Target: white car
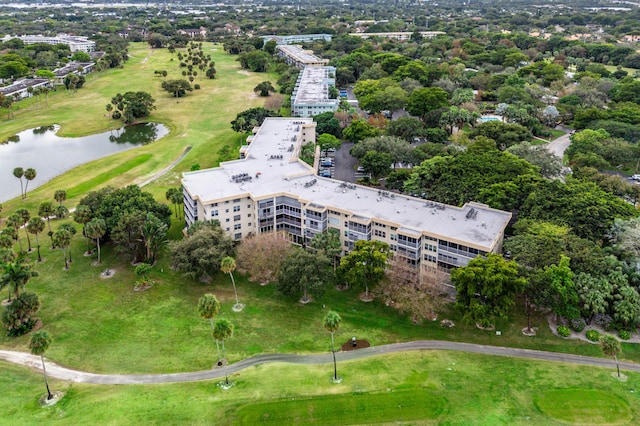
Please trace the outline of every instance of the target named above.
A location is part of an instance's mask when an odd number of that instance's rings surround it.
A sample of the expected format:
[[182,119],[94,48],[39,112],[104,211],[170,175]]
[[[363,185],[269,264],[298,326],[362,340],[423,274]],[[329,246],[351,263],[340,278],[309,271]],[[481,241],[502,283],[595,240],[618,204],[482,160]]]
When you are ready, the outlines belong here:
[[631,179],[636,181],[640,181],[640,174],[635,174],[631,176]]

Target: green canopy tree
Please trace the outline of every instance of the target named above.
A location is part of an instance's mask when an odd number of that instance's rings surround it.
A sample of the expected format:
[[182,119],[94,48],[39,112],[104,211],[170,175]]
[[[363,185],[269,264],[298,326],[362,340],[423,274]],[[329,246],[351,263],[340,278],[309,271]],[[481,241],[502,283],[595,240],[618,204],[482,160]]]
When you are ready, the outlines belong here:
[[162,89],[170,93],[175,97],[178,98],[186,96],[187,92],[193,91],[193,87],[191,85],[188,80],[182,79],[176,80],[166,80],[162,82]]
[[259,93],[259,96],[264,97],[265,97],[269,96],[271,92],[275,92],[276,90],[275,88],[270,81],[264,81],[260,83],[253,89],[254,92]]
[[[14,298],[18,298],[20,292],[27,284],[32,277],[38,276],[37,272],[32,270],[32,266],[23,255],[12,261],[4,263],[2,269],[2,275],[0,275],[0,284],[4,287],[8,287],[9,291],[14,293]],[[11,300],[11,296],[9,292],[8,299]]]
[[51,336],[46,330],[41,330],[34,332],[29,341],[29,347],[31,354],[35,355],[39,355],[41,359],[44,379],[47,391],[47,400],[54,398],[50,390],[48,382],[45,364],[43,355],[47,350],[51,344],[53,340]]
[[337,267],[336,261],[339,260],[339,257],[342,252],[342,247],[340,239],[340,233],[336,229],[331,228],[321,233],[317,234],[310,240],[308,248],[323,252],[327,258],[329,258],[332,262],[334,271],[336,271]]
[[333,357],[334,367],[334,381],[338,381],[337,370],[337,366],[335,354],[334,334],[339,328],[342,320],[340,316],[337,312],[333,311],[329,311],[326,315],[323,321],[323,325],[326,330],[330,332],[331,338],[332,353]]
[[[52,238],[53,233],[51,229],[50,223],[50,219],[54,214],[54,208],[53,203],[49,201],[45,201],[40,204],[38,210],[38,215],[43,218],[46,219],[48,227],[50,237]],[[53,245],[53,240],[52,243]]]
[[375,286],[384,278],[390,251],[389,246],[385,243],[377,241],[372,241],[360,240],[355,243],[354,250],[342,258],[338,270],[338,274],[348,283],[365,288],[365,298],[369,299],[369,288]]
[[59,204],[60,206],[64,205],[62,204],[67,198],[67,194],[66,190],[56,190],[54,194],[54,198]]
[[283,262],[282,262],[278,276],[277,288],[279,292],[285,295],[295,296],[302,293],[301,301],[305,303],[310,300],[308,294],[310,293],[318,295],[324,291],[325,284],[332,279],[333,274],[330,265],[330,261],[323,253],[317,252],[313,252],[300,248],[294,248]]
[[61,248],[63,252],[64,262],[64,269],[67,270],[69,269],[69,261],[67,257],[67,249],[70,245],[72,237],[71,231],[64,229],[59,229],[54,233],[53,238],[54,246]]
[[7,218],[6,223],[7,228],[12,228],[13,230],[14,239],[18,242],[19,246],[20,253],[23,253],[23,250],[21,242],[19,238],[19,230],[22,225],[22,217],[17,213],[13,213]]
[[488,253],[486,258],[478,257],[470,261],[467,266],[454,269],[451,273],[451,282],[455,285],[457,293],[456,300],[456,306],[463,314],[465,320],[472,323],[478,323],[484,326],[492,325],[497,318],[505,319],[515,304],[515,296],[524,290],[526,282],[524,277],[519,276],[517,264],[512,261],[508,262],[502,256],[492,253]]

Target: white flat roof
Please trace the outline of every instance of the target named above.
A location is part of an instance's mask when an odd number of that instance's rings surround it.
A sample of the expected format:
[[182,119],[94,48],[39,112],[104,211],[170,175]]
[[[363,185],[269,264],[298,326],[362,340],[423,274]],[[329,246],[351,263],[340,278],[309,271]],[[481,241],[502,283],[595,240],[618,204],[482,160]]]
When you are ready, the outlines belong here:
[[[246,159],[222,163],[218,168],[185,173],[182,183],[194,199],[199,198],[204,206],[222,199],[248,196],[257,199],[284,194],[288,194],[305,202],[335,210],[351,212],[362,218],[397,224],[401,232],[410,235],[423,231],[446,240],[462,241],[470,246],[490,251],[510,219],[511,213],[493,209],[478,203],[468,203],[461,208],[353,184],[348,185],[338,180],[316,176],[315,170],[298,159],[300,144],[296,137],[300,134],[299,123],[312,123],[311,118],[267,118],[248,148]],[[246,173],[252,179],[234,183],[232,176]],[[308,184],[315,179],[313,186]]]
[[305,67],[302,71],[294,101],[294,105],[310,105],[323,103],[328,104],[338,104],[338,99],[329,99],[329,93],[328,89],[329,85],[329,73],[333,71],[334,67]]
[[296,59],[302,63],[306,64],[323,63],[327,63],[329,60],[322,59],[311,53],[303,49],[298,45],[278,45],[278,49],[285,51],[289,56]]

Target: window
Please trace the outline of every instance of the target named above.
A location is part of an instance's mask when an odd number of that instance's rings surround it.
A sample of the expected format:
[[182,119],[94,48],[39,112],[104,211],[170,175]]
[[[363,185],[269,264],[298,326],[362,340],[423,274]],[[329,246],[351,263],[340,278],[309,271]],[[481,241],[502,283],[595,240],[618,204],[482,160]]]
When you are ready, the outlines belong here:
[[228,222],[231,220],[228,218],[227,217],[225,221]]
[[250,212],[247,216],[247,217],[251,217],[251,213]]
[[235,224],[234,226],[234,230],[238,230],[241,229],[241,224]]
[[374,230],[374,235],[377,236],[385,238],[386,237],[386,233],[377,229]]
[[233,209],[234,212],[236,212],[240,211],[241,207],[242,206],[237,205],[239,206],[234,206]]
[[228,213],[229,213],[229,209],[225,209],[225,212]]
[[237,233],[234,235],[234,239],[241,239],[242,237],[242,233]]
[[249,205],[248,203],[247,208],[250,209],[251,207],[250,203]]
[[238,199],[234,199],[233,201],[234,203],[238,203],[242,200]]
[[390,237],[391,240],[393,241],[397,241],[397,234],[391,234]]
[[218,214],[218,210],[215,210],[211,211],[211,216],[214,217],[218,216],[219,212]]
[[229,232],[230,230],[229,226],[228,228],[227,226],[226,231]]
[[218,205],[218,203],[214,203],[210,206],[215,207],[219,206]]
[[235,215],[233,219],[235,220],[233,221],[240,221],[241,219],[241,215]]

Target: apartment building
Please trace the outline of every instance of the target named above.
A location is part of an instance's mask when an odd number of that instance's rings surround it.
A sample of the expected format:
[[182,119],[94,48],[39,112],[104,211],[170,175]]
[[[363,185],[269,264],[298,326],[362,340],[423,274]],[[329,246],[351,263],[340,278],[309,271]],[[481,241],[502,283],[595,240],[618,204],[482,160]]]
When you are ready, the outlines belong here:
[[59,34],[56,36],[28,35],[18,36],[5,36],[2,40],[3,42],[14,38],[18,38],[28,45],[41,43],[53,45],[61,44],[65,44],[69,46],[71,53],[79,51],[86,52],[94,52],[96,44],[94,41],[90,41],[87,37],[75,36],[71,36],[64,34]]
[[276,55],[284,60],[285,63],[292,65],[300,69],[302,69],[307,66],[324,66],[329,63],[329,59],[322,59],[313,54],[311,51],[304,50],[301,45],[278,45],[276,51]]
[[183,177],[185,221],[188,226],[199,220],[217,219],[228,235],[237,240],[253,235],[274,230],[285,231],[294,243],[305,244],[318,233],[331,229],[339,231],[344,254],[350,252],[357,240],[375,240],[387,243],[396,255],[404,257],[408,262],[428,272],[447,271],[454,267],[467,265],[471,259],[489,252],[500,253],[505,229],[511,217],[511,213],[494,209],[482,204],[470,202],[461,207],[457,207],[317,176],[315,169],[300,160],[299,156],[302,145],[315,141],[315,123],[309,118],[267,118],[249,140],[242,159],[222,163],[217,168],[185,173]]
[[323,66],[306,66],[299,75],[295,86],[291,96],[291,112],[294,117],[311,117],[324,112],[333,112],[337,111],[339,104],[339,100],[330,98],[330,87],[335,87],[335,67]]

